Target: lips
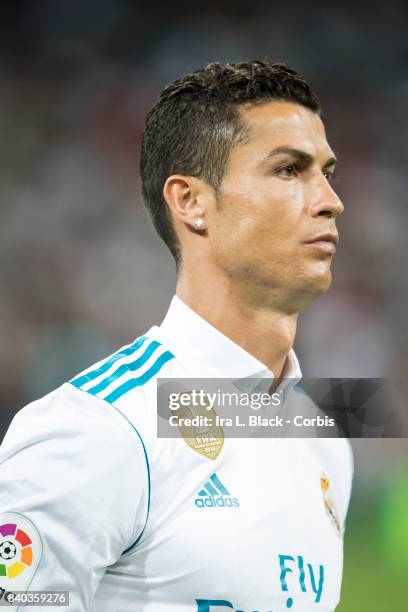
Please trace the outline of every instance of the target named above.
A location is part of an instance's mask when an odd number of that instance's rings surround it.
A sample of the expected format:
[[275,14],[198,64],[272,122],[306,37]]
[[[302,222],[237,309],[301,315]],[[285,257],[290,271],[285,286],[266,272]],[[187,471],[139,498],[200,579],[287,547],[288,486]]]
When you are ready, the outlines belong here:
[[332,233],[325,233],[327,234],[322,234],[306,242],[309,244],[322,241],[323,242],[329,242],[334,243],[335,247],[339,240],[339,238],[338,234]]
[[319,235],[305,243],[307,246],[314,247],[326,253],[330,254],[334,254],[336,251],[336,246],[339,240],[338,234],[334,233],[328,233]]

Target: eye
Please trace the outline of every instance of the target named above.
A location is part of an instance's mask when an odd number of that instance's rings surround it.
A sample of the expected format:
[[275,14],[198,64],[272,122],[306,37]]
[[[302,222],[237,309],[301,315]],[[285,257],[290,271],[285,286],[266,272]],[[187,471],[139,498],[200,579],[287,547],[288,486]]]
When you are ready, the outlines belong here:
[[279,175],[288,178],[290,178],[298,176],[299,170],[296,164],[291,164],[287,166],[284,166],[286,167],[280,169],[278,172]]
[[330,182],[332,181],[334,176],[334,172],[332,171],[325,170],[324,172],[323,170],[323,175],[324,175],[328,182]]

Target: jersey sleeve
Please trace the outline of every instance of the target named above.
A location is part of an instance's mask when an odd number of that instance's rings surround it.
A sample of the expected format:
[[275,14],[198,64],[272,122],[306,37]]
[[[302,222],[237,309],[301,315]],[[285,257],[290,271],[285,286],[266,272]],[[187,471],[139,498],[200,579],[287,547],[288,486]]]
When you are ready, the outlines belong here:
[[[20,577],[36,568],[27,587],[31,591],[65,590],[70,592],[69,611],[82,612],[89,610],[97,587],[107,567],[115,563],[124,551],[140,537],[146,524],[149,501],[149,467],[144,443],[139,433],[113,406],[65,383],[61,388],[22,409],[15,417],[0,448],[0,485],[1,541],[12,542],[0,548],[0,586],[11,590],[17,581],[7,575],[11,561],[6,555],[22,554],[22,545],[13,539],[16,535],[7,535],[14,524],[16,533],[21,519],[22,528],[18,531],[30,536],[30,529],[23,526],[31,524],[42,544],[42,552],[33,545],[34,555],[41,558],[27,559]],[[29,605],[21,609],[32,610]]]

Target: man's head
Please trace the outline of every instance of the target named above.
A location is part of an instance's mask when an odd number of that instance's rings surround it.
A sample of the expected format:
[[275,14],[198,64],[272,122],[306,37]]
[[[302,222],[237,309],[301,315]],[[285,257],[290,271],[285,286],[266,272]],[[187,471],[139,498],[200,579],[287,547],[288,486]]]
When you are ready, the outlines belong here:
[[[324,251],[324,245],[304,245],[321,234],[335,233],[334,219],[342,207],[327,181],[335,165],[333,155],[327,143],[318,100],[303,78],[288,66],[255,61],[236,64],[214,63],[176,80],[164,89],[157,104],[148,114],[143,138],[141,168],[144,200],[159,234],[172,252],[178,266],[187,256],[206,257],[227,276],[253,285],[254,293],[281,289],[282,282],[303,294],[299,301],[308,301],[308,293],[321,292],[329,287],[331,253]],[[203,223],[202,228],[196,225],[197,218]]]

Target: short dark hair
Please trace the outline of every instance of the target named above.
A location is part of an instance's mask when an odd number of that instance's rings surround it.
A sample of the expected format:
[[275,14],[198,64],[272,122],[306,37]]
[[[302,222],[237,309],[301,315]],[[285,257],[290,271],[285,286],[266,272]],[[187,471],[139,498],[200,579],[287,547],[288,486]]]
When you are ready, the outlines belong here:
[[245,104],[258,104],[271,100],[295,102],[321,115],[321,108],[317,97],[300,74],[285,64],[272,64],[259,61],[251,61],[233,64],[215,62],[175,80],[162,91],[158,101],[147,115],[142,141],[141,160],[141,177],[144,202],[158,233],[173,254],[178,268],[181,256],[179,244],[172,222],[170,212],[163,196],[163,188],[167,178],[173,174],[181,174],[205,179],[216,191],[221,184],[231,148],[246,137],[245,127],[238,111],[239,106]]

